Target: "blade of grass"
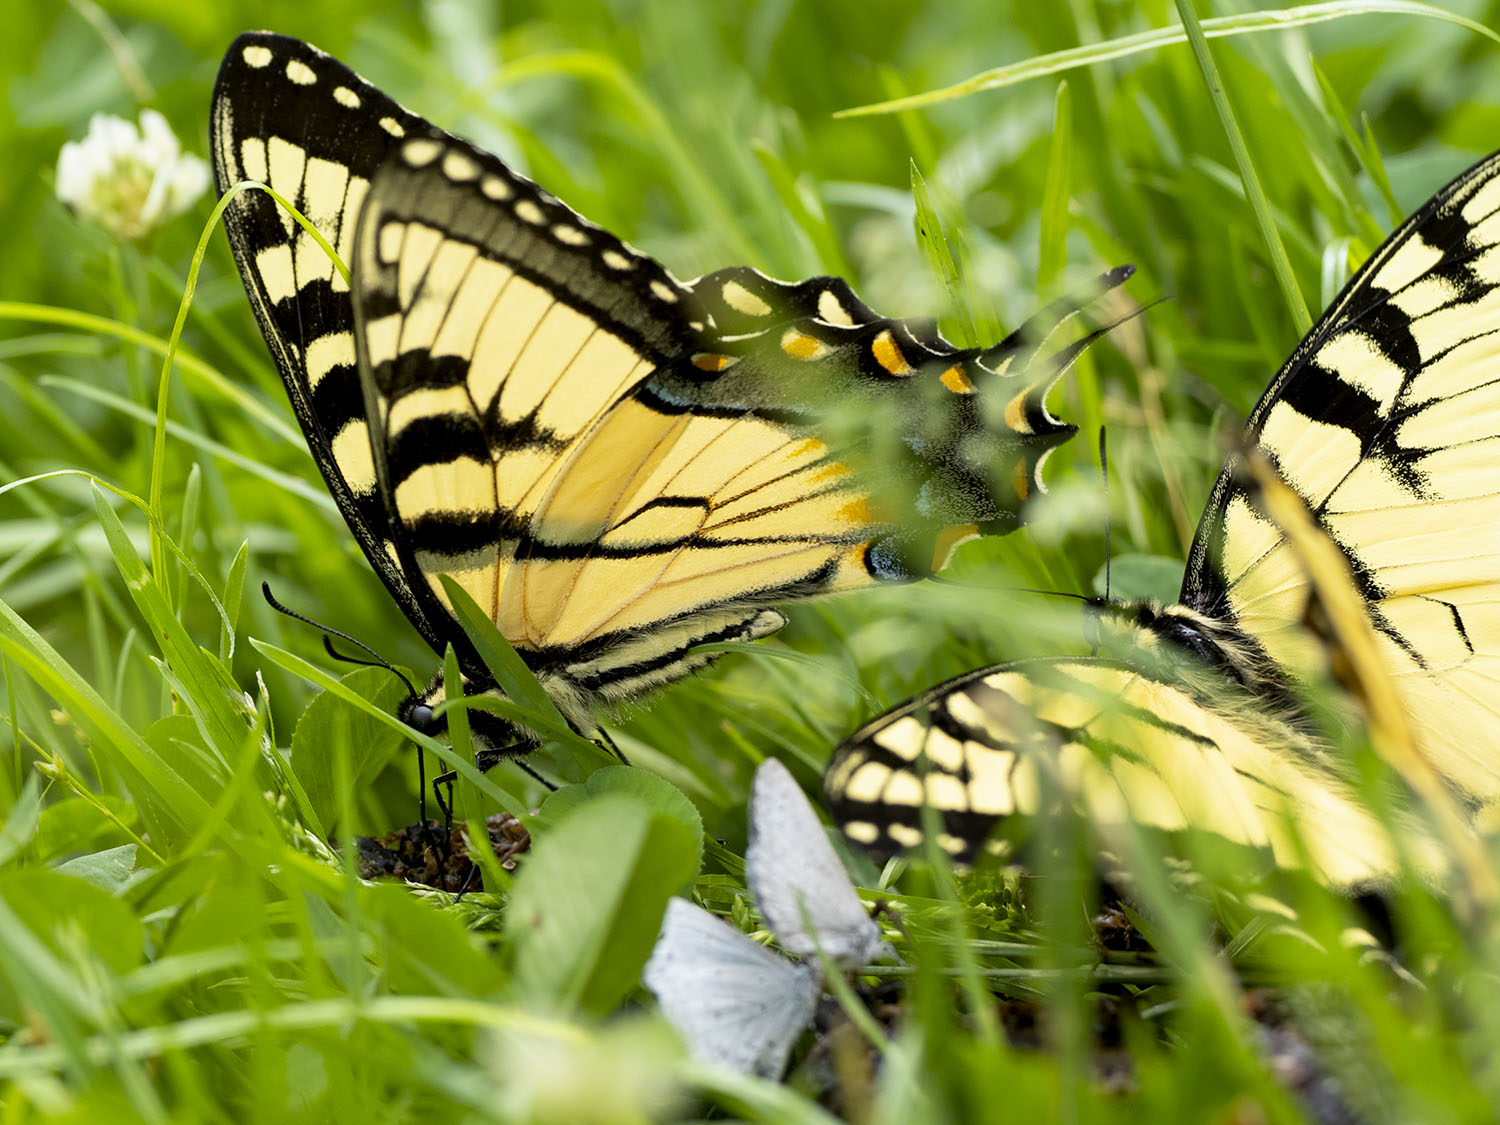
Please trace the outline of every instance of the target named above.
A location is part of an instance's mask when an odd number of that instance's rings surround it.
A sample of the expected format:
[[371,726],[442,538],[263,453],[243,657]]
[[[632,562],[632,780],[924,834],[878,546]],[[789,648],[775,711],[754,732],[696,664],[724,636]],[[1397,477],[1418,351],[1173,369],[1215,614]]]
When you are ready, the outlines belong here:
[[[1014,64],[989,70],[953,85],[915,95],[836,111],[835,118],[883,114],[921,108],[1022,82],[1030,79],[1144,53],[1189,41],[1187,34],[1181,27],[1157,29],[1039,56]],[[1417,16],[1454,23],[1500,44],[1500,33],[1464,16],[1412,0],[1339,0],[1335,2],[1220,17],[1202,22],[1204,36],[1216,38],[1293,28],[1368,14],[1391,14]]]
[[[324,487],[271,468],[254,456],[241,453],[194,430],[182,423],[168,420],[166,426],[170,436],[278,487],[327,511],[337,511],[337,505]],[[126,417],[146,425],[154,425],[154,417],[150,412],[123,397],[75,379],[57,376],[44,376],[39,382],[45,386],[56,387],[104,405]]]
[[1071,182],[1071,156],[1073,151],[1072,100],[1068,83],[1064,81],[1058,84],[1054,108],[1054,126],[1049,148],[1043,200],[1041,209],[1038,253],[1037,298],[1039,302],[1055,297],[1055,286],[1066,264]]
[[1299,335],[1305,335],[1312,325],[1312,319],[1298,286],[1268,202],[1251,160],[1244,138],[1224,90],[1221,78],[1190,0],[1174,0],[1206,85],[1234,154],[1240,177],[1262,233],[1270,260]]
[[52,697],[94,738],[112,747],[122,765],[142,783],[144,791],[135,794],[149,820],[155,821],[157,831],[163,831],[169,822],[181,830],[199,822],[210,810],[206,801],[154,748],[104,702],[101,696],[48,644],[4,602],[0,600],[0,650]]
[[823,269],[840,277],[849,277],[852,272],[844,257],[837,234],[830,222],[822,200],[798,180],[779,153],[760,140],[753,140],[751,146],[755,157],[783,206],[812,244]]
[[[168,351],[168,342],[121,322],[72,309],[22,302],[0,301],[0,320],[16,320],[63,325],[85,332],[113,337],[162,355]],[[185,352],[178,352],[176,362],[186,375],[191,375],[218,396],[233,403],[291,444],[302,444],[301,435],[285,419],[204,360]]]
[[959,271],[924,177],[913,160],[910,164],[911,189],[915,207],[914,219],[916,239],[931,270],[947,294],[949,308],[958,321],[960,342],[966,348],[979,347],[979,342],[973,314],[965,295]]
[[[1406,214],[1396,199],[1367,121],[1365,123],[1365,134],[1362,138],[1355,128],[1322,67],[1313,62],[1312,67],[1324,99],[1323,106],[1334,119],[1345,141],[1378,190],[1387,210],[1389,228],[1400,226]],[[1383,233],[1367,212],[1361,212],[1365,237],[1371,246],[1378,245],[1383,238]]]

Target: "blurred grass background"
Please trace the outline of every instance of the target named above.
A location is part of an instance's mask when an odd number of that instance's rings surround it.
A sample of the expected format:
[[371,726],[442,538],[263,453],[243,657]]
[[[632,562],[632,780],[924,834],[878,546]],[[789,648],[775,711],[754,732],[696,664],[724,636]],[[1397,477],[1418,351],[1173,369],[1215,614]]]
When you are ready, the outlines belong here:
[[[1169,597],[1230,432],[1300,336],[1195,60],[1181,44],[896,115],[835,118],[836,111],[955,83],[987,69],[1178,22],[1172,3],[653,2],[642,0],[214,3],[43,1],[8,6],[0,62],[8,110],[0,123],[0,483],[61,469],[83,470],[140,497],[148,494],[159,356],[77,320],[98,316],[166,339],[210,199],[141,246],[123,246],[71,216],[53,195],[58,147],[84,134],[91,114],[160,109],[191,150],[205,156],[209,95],[221,52],[239,30],[263,26],[315,42],[436,123],[482,144],[684,277],[742,262],[784,278],[839,272],[886,315],[937,316],[955,339],[966,307],[986,343],[1102,268],[1129,261],[1139,270],[1109,314],[1168,297],[1097,345],[1053,396],[1053,411],[1085,431],[1049,464],[1050,491],[1028,533],[964,547],[948,576],[966,585],[912,587],[796,609],[779,643],[807,659],[741,654],[610,724],[624,750],[687,791],[725,851],[707,867],[721,901],[737,901],[747,779],[762,755],[783,756],[811,789],[829,747],[878,709],[975,664],[1082,644],[1078,614],[1007,592],[1016,583],[1084,594],[1099,590],[1106,518],[1113,522],[1114,594]],[[370,1026],[226,1032],[206,1049],[167,1042],[109,1063],[111,1035],[215,1010],[271,1010],[289,997],[503,993],[505,963],[474,955],[460,924],[381,891],[366,896],[301,863],[297,832],[239,809],[278,777],[216,760],[188,684],[160,664],[164,643],[125,588],[86,482],[71,475],[0,494],[0,596],[109,707],[112,726],[202,762],[204,810],[177,808],[178,840],[139,820],[142,794],[99,733],[25,659],[39,650],[13,628],[0,639],[4,809],[0,974],[16,1120],[78,1112],[395,1121],[423,1111],[627,1120],[632,1097],[606,1090],[566,1111],[513,1105],[485,1084],[515,1073],[514,1038],[474,1050],[476,1020]],[[1469,29],[1420,14],[1356,13],[1310,28],[1214,42],[1214,52],[1306,305],[1315,315],[1389,228],[1452,175],[1500,143],[1498,46]],[[248,592],[265,577],[281,597],[427,675],[432,659],[357,553],[302,446],[221,235],[214,235],[182,341],[207,367],[175,370],[164,481],[168,529],[211,585],[232,576],[243,543]],[[1084,1047],[1056,1063],[1013,1056],[932,1001],[920,1010],[932,1090],[910,1081],[902,1102],[940,1120],[981,1120],[985,1109],[1099,1120],[1150,1110],[1177,1120],[1297,1120],[1253,1061],[1254,1036],[1242,1028],[1201,1040],[1130,1024],[1135,1095],[1105,1096]],[[1494,1068],[1461,1042],[1472,1012],[1423,1003],[1409,1022],[1381,1012],[1385,994],[1366,978],[1318,1011],[1359,1005],[1381,1093],[1408,1085],[1405,1120],[1467,1120]],[[242,643],[251,634],[325,664],[315,633],[280,619],[246,592],[231,669],[262,708],[282,749],[314,690]],[[381,832],[414,820],[415,769],[390,736],[368,734],[336,833]],[[84,903],[45,879],[63,861],[144,840],[157,850]],[[961,303],[943,291],[913,233],[912,168],[924,177],[962,269]],[[210,601],[178,574],[169,608],[195,643],[227,653],[227,635]],[[227,934],[251,952],[212,971],[180,966],[168,952],[222,950]],[[586,1064],[611,1077],[629,1069],[625,1047],[601,1039]],[[63,1043],[66,1064],[48,1068],[15,1061],[26,1042]],[[719,1093],[736,1113],[814,1113],[810,1102],[739,1101]],[[1091,455],[1095,430],[1109,425],[1109,502]],[[542,794],[522,777],[497,770],[494,781],[529,805]],[[1494,28],[1497,4],[1444,6]],[[144,519],[121,507],[124,531],[144,550]],[[344,933],[356,943],[347,963],[320,946]],[[105,935],[140,938],[117,964]],[[1426,950],[1459,940],[1444,921]],[[1250,11],[1232,0],[1199,16]],[[1204,993],[1222,1010],[1222,980]]]

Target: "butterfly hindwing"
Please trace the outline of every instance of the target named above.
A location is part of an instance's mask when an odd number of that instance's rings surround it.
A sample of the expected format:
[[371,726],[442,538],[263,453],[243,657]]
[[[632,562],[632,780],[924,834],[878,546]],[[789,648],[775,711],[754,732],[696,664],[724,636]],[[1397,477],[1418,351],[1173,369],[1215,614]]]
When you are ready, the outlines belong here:
[[719,333],[726,337],[744,337],[795,321],[816,318],[830,325],[851,326],[875,323],[884,319],[862,302],[842,278],[826,276],[790,283],[773,279],[750,267],[728,267],[707,274],[687,284],[714,321]]
[[1365,885],[1386,877],[1396,861],[1386,828],[1364,808],[1345,773],[1319,745],[1288,726],[1255,714],[1249,696],[1239,712],[1188,688],[1111,659],[1027,660],[968,673],[876,719],[847,740],[836,752],[825,781],[830,804],[851,839],[886,854],[921,843],[923,803],[931,806],[942,829],[937,843],[959,860],[971,861],[994,828],[1010,818],[1031,819],[1066,798],[1107,842],[1126,822],[1171,833],[1192,828],[1249,848],[1265,850],[1279,866],[1307,866],[1321,879],[1335,886]]

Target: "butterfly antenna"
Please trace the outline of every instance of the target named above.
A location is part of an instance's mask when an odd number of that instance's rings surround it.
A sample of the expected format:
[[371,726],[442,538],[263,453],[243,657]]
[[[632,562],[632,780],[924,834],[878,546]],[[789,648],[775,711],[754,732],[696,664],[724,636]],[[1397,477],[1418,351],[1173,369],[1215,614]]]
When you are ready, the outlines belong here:
[[1017,592],[1038,594],[1048,596],[1069,597],[1087,601],[1091,600],[1087,596],[1070,592],[1026,587],[997,587],[968,581],[951,579],[938,575],[929,575],[923,580],[935,584],[949,585],[962,589],[971,589],[1000,590],[1008,592]]
[[[368,645],[345,632],[328,626],[289,608],[274,597],[267,582],[262,581],[263,598],[277,612],[304,623],[322,632],[325,651],[335,660],[360,666],[383,668],[395,675],[407,688],[409,695],[417,696],[416,688],[404,674]],[[427,824],[426,807],[425,752],[418,745],[419,799],[419,821],[425,833]],[[332,643],[335,636],[347,641],[367,653],[372,659],[366,660],[339,652]]]
[[[407,677],[371,647],[347,633],[327,625],[293,610],[278,601],[270,591],[269,584],[263,581],[262,586],[263,597],[272,608],[282,614],[309,625],[323,633],[325,649],[333,659],[360,666],[381,667],[398,677],[405,685],[412,696],[417,694],[415,687]],[[333,646],[332,637],[337,637],[355,645],[372,658],[367,660],[341,653]]]
[[1015,592],[1035,594],[1045,596],[1069,598],[1089,603],[1097,600],[1089,596],[1067,591],[1061,591],[1024,587],[1000,587],[1009,592]]

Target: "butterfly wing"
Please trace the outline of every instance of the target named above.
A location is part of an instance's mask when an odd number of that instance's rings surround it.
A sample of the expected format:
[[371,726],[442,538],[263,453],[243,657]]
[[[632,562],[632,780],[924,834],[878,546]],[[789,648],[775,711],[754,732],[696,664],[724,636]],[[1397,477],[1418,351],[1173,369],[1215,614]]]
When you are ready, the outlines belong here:
[[679,1033],[695,1060],[769,1078],[780,1078],[794,1043],[811,1019],[818,994],[817,978],[809,967],[793,964],[759,945],[719,919],[681,898],[669,900],[659,939],[644,970],[643,980],[657,998],[661,1012]]
[[[1269,848],[1279,863],[1308,861],[1323,880],[1346,887],[1377,880],[1394,870],[1386,832],[1363,811],[1325,750],[1273,715],[1288,681],[1314,677],[1327,666],[1326,643],[1304,625],[1351,577],[1430,766],[1476,805],[1500,796],[1500,764],[1478,732],[1492,729],[1500,712],[1500,514],[1495,500],[1500,458],[1500,157],[1490,157],[1449,184],[1398,229],[1361,269],[1278,374],[1248,421],[1247,438],[1315,518],[1319,540],[1306,531],[1298,542],[1255,504],[1252,479],[1236,455],[1223,470],[1195,538],[1180,605],[1163,611],[1129,607],[1156,631],[1204,653],[1256,690],[1232,703],[1118,664],[1053,660],[1000,666],[964,676],[875,721],[839,748],[826,780],[830,798],[854,839],[889,849],[919,842],[924,801],[941,812],[944,848],[966,858],[1000,818],[1037,814],[1045,777],[1095,822],[1205,828],[1236,842]],[[1443,864],[1429,837],[1412,826],[1407,843],[1426,870]],[[1288,812],[1295,812],[1300,842],[1285,834]],[[1326,545],[1337,553],[1339,565],[1319,560]]]
[[756,769],[749,806],[750,837],[746,857],[748,882],[756,904],[782,947],[802,957],[814,957],[819,946],[837,964],[848,969],[873,960],[883,944],[881,932],[857,894],[809,802],[784,764],[769,758]]
[[[741,269],[687,286],[470,145],[422,138],[401,146],[376,177],[364,206],[355,245],[356,348],[365,381],[377,472],[403,569],[429,618],[450,619],[439,576],[451,575],[476,598],[573,717],[679,677],[712,658],[689,650],[707,641],[745,639],[773,631],[783,620],[771,604],[910,576],[896,529],[923,524],[935,532],[958,522],[993,531],[1015,525],[1023,492],[1010,479],[976,488],[925,487],[926,511],[878,512],[870,480],[838,457],[823,426],[835,402],[851,393],[882,401],[909,394],[919,363],[937,362],[938,421],[975,442],[974,464],[995,460],[973,391],[989,381],[1012,397],[1016,426],[998,426],[1012,462],[1027,475],[1073,429],[1034,409],[1052,375],[1034,383],[987,369],[987,353],[959,351],[875,317],[843,286],[822,278],[788,287]],[[919,464],[947,473],[961,458],[927,449]],[[707,306],[741,318],[732,337],[718,332]]]
[[[369,561],[418,630],[438,649],[442,639],[423,609],[395,555],[394,541],[376,482],[355,355],[353,311],[348,285],[315,239],[266,193],[252,188],[237,194],[224,211],[225,229],[246,290],[309,447],[331,493]],[[267,184],[308,219],[347,264],[351,260],[357,219],[372,178],[401,137],[440,135],[436,128],[409,112],[333,58],[296,39],[264,32],[239,35],[224,56],[212,100],[211,144],[217,189],[221,194],[245,179]]]
[[[1424,752],[1449,783],[1478,804],[1500,797],[1500,759],[1475,731],[1494,729],[1500,712],[1500,502],[1500,157],[1491,157],[1452,181],[1400,227],[1360,270],[1278,374],[1250,417],[1246,439],[1265,453],[1342,552],[1357,583]],[[1219,478],[1196,536],[1183,586],[1184,604],[1236,627],[1278,668],[1295,677],[1319,659],[1315,642],[1299,627],[1308,594],[1306,575],[1280,530],[1252,505],[1233,460]]]
[[[421,139],[404,146],[377,176],[362,213],[354,254],[356,346],[364,381],[379,491],[387,500],[401,563],[426,614],[461,637],[438,576],[455,578],[535,666],[540,663],[535,631],[526,629],[527,607],[510,600],[507,587],[516,566],[537,551],[537,509],[586,432],[649,372],[690,352],[692,324],[702,325],[688,294],[667,273],[482,152],[460,143]],[[622,467],[598,462],[588,488]]]
[[[835,752],[824,783],[833,814],[853,840],[887,854],[922,842],[922,805],[931,805],[942,827],[938,843],[958,859],[970,861],[995,827],[1007,818],[1044,816],[1050,799],[1067,799],[1105,838],[1128,823],[1171,832],[1194,828],[1247,847],[1266,850],[1279,866],[1306,866],[1330,885],[1351,887],[1382,881],[1395,869],[1395,856],[1385,827],[1367,812],[1336,761],[1292,727],[1267,717],[1248,694],[1233,708],[1229,692],[1207,698],[1185,686],[1109,659],[1058,659],[1015,662],[967,673],[878,718],[846,740]],[[1437,863],[1436,856],[1424,851],[1419,861]]]
[[[213,109],[213,147],[219,188],[259,178],[302,211],[351,267],[348,285],[320,246],[265,194],[247,190],[230,202],[225,223],[251,301],[316,460],[367,557],[433,648],[455,644],[468,677],[484,676],[439,580],[451,575],[489,612],[577,725],[599,704],[629,698],[708,663],[704,642],[752,639],[780,626],[779,601],[929,574],[966,535],[1011,531],[1050,451],[1074,432],[1046,411],[1046,392],[1075,351],[1043,359],[1011,339],[984,351],[955,349],[929,325],[881,319],[836,278],[782,284],[740,267],[684,284],[485,154],[407,112],[336,61],[295,39],[252,32],[234,42],[221,68]],[[432,704],[444,691],[439,679],[420,700]]]

